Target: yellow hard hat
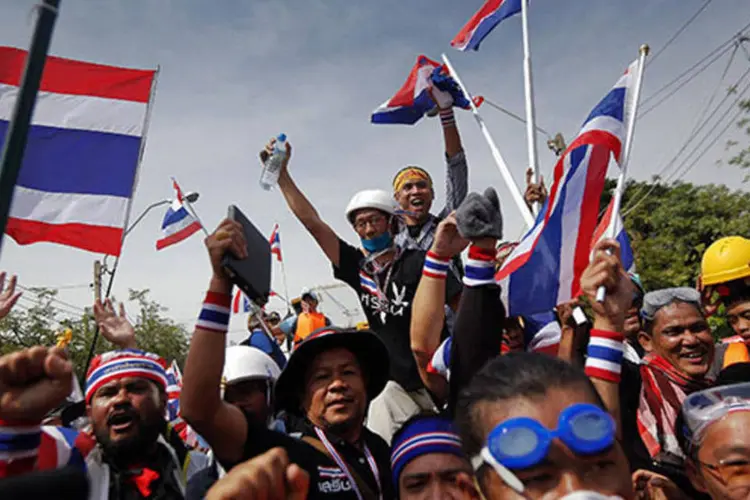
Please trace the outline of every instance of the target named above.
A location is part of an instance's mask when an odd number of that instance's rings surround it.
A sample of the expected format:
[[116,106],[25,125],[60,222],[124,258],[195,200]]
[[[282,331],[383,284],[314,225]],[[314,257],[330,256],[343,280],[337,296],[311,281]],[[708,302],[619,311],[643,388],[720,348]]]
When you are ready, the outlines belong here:
[[737,236],[718,239],[703,254],[701,269],[701,281],[703,286],[709,286],[744,278],[750,277],[750,240]]

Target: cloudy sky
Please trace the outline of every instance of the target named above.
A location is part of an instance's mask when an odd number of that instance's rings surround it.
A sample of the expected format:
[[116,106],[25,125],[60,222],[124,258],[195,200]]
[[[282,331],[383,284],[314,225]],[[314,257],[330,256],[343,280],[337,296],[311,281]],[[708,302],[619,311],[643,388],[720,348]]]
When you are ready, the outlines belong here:
[[[229,204],[236,204],[267,234],[278,221],[290,292],[296,295],[303,286],[334,283],[329,265],[314,242],[288,211],[279,192],[259,189],[257,152],[269,137],[286,131],[294,148],[290,172],[323,217],[345,239],[355,242],[355,234],[345,221],[343,210],[352,193],[364,188],[388,188],[393,173],[406,163],[425,166],[436,179],[438,203],[443,201],[444,168],[440,126],[436,120],[425,120],[414,127],[370,125],[368,114],[400,86],[419,53],[438,59],[445,50],[470,90],[523,115],[523,87],[520,18],[507,19],[484,43],[479,53],[461,54],[449,48],[449,41],[480,5],[481,0],[253,0],[64,0],[53,38],[52,54],[137,69],[161,67],[147,146],[134,201],[132,221],[149,203],[172,196],[170,176],[176,176],[185,190],[200,191],[197,211],[209,229],[221,220]],[[706,0],[534,0],[530,16],[538,125],[553,133],[560,131],[570,140],[594,104],[604,95],[646,41],[655,53]],[[190,326],[196,316],[211,271],[200,236],[160,252],[155,251],[163,211],[152,212],[127,239],[114,287],[116,297],[126,297],[128,288],[149,288],[173,318]],[[719,79],[729,59],[728,53],[637,124],[630,174],[644,180],[659,172],[683,144],[710,95],[719,86],[718,101],[750,64],[739,51],[722,84]],[[20,247],[7,237],[3,243],[0,268],[19,274],[23,286],[60,286],[60,314],[71,315],[90,302],[93,254],[48,244]],[[716,0],[646,71],[643,96],[648,97],[750,22],[750,4],[745,0]],[[471,190],[496,185],[503,199],[508,240],[522,233],[522,221],[470,113],[460,111],[458,119],[469,161]],[[498,145],[519,183],[526,165],[525,127],[487,106],[482,111]],[[29,20],[33,0],[4,0],[0,6],[0,44],[27,48],[33,24]],[[721,139],[683,179],[697,183],[720,182],[739,188],[743,174],[715,162],[728,156]],[[542,172],[550,172],[555,159],[541,141],[539,148]],[[336,321],[345,320],[341,310],[328,298],[322,306]],[[356,298],[340,289],[335,298],[356,311]],[[243,317],[232,321],[233,338],[241,338]],[[275,288],[284,293],[279,271],[274,276]]]

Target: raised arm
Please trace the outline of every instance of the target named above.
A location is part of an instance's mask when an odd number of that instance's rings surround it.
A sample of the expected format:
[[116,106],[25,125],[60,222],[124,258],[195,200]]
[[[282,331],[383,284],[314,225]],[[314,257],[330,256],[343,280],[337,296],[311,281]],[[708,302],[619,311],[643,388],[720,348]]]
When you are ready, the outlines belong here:
[[[322,220],[314,207],[298,187],[291,177],[288,171],[288,165],[292,152],[291,144],[286,143],[287,157],[282,166],[278,182],[279,187],[291,211],[313,237],[333,265],[338,267],[340,261],[339,242],[338,237],[331,227]],[[271,151],[276,140],[272,140],[261,154],[261,159],[264,163]]]
[[469,243],[458,234],[454,215],[450,215],[438,225],[433,246],[426,256],[423,273],[413,301],[410,335],[412,350],[421,379],[438,399],[443,400],[447,397],[447,382],[442,376],[428,372],[427,368],[434,354],[440,345],[445,316],[446,280],[448,276],[451,259],[462,252]]
[[[593,259],[581,277],[581,287],[588,298],[594,313],[594,321],[590,336],[585,370],[609,411],[617,422],[618,433],[621,437],[621,405],[619,391],[624,337],[623,333],[625,316],[632,302],[634,287],[622,266],[619,245],[615,240],[608,239],[600,242],[595,246]],[[601,303],[596,300],[596,294],[599,286],[604,286],[607,292],[605,300]]]
[[213,270],[207,294],[192,338],[183,376],[183,386],[180,400],[182,417],[209,443],[220,463],[235,463],[241,460],[248,433],[247,421],[240,409],[223,401],[220,395],[220,384],[225,360],[226,336],[228,328],[232,286],[221,265],[221,259],[228,250],[241,259],[248,255],[241,225],[235,221],[224,220],[216,231],[205,240]]

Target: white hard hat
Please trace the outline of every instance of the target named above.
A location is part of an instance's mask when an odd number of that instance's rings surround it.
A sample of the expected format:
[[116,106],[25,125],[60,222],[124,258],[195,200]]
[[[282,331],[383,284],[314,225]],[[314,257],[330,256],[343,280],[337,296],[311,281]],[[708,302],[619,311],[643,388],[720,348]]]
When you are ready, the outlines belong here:
[[346,218],[353,224],[353,214],[358,210],[369,208],[380,210],[390,215],[395,215],[397,208],[396,202],[392,194],[382,190],[364,190],[357,193],[353,196],[346,209]]
[[231,346],[226,349],[226,356],[223,374],[223,383],[230,384],[246,380],[257,379],[268,380],[272,382],[276,381],[280,375],[281,371],[277,363],[268,355],[257,348],[246,346]]

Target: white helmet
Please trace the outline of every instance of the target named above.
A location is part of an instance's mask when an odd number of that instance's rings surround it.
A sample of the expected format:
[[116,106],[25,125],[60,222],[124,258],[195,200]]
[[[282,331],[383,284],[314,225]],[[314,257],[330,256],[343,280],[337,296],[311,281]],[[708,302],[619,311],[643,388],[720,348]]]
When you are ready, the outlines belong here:
[[369,208],[380,210],[390,215],[395,215],[397,208],[396,202],[393,195],[383,190],[364,190],[357,193],[353,196],[346,209],[346,216],[350,223],[353,223],[353,214],[358,210]]
[[277,380],[281,373],[279,366],[271,357],[257,348],[246,346],[231,346],[226,349],[226,357],[223,372],[223,383],[230,384],[246,380],[257,379],[263,379],[268,380],[273,383]]

